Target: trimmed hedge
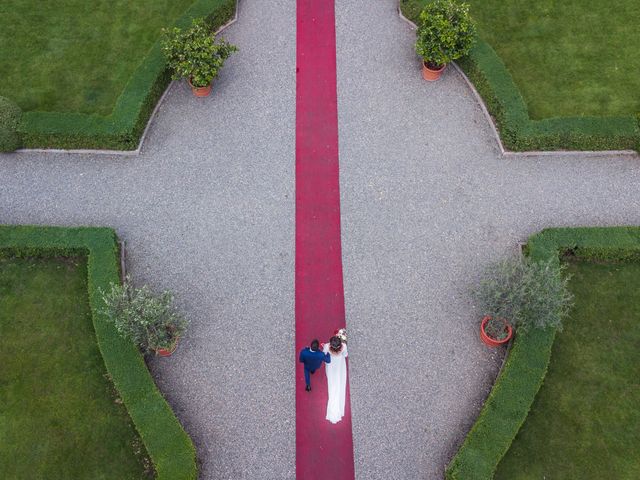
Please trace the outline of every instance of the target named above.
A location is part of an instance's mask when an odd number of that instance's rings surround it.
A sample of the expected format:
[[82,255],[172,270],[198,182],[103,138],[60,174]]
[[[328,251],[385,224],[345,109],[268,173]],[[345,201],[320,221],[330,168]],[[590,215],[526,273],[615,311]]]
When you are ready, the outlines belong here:
[[[134,150],[137,146],[154,107],[170,82],[170,74],[166,67],[159,40],[157,41],[129,80],[122,93],[118,98],[110,116],[89,115],[77,113],[39,112],[25,112],[19,129],[22,137],[22,146],[29,148],[100,149]],[[233,17],[236,6],[236,0],[197,0],[177,21],[176,26],[183,27],[189,26],[194,18],[204,17],[214,30],[223,25]]]
[[106,228],[83,227],[75,228],[23,226],[0,226],[0,256],[73,256],[81,254],[87,256],[88,284],[89,301],[98,345],[103,357],[106,368],[128,411],[143,441],[156,470],[158,480],[195,480],[197,476],[195,449],[191,440],[182,427],[152,379],[141,355],[133,344],[119,335],[113,324],[107,321],[99,311],[102,304],[100,289],[106,290],[112,282],[120,282],[118,255],[118,247],[114,230]]
[[[616,117],[583,117],[551,118],[540,120],[532,120],[529,115],[527,106],[509,71],[498,55],[488,43],[479,38],[469,55],[461,59],[457,63],[473,83],[484,101],[488,111],[494,118],[505,148],[515,151],[548,150],[615,150],[632,149],[640,151],[640,116]],[[400,0],[400,7],[407,18],[416,23],[419,18],[419,4],[413,0]]]
[[10,152],[19,147],[21,143],[20,136],[17,130],[21,120],[22,112],[19,106],[9,99],[4,97],[0,96],[0,152]]
[[[516,336],[508,358],[482,410],[459,450],[446,469],[446,480],[491,480],[496,469],[525,420],[546,373],[556,332],[555,329],[542,330],[533,329],[528,332]],[[559,262],[560,255],[569,254],[587,260],[607,260],[621,261],[640,260],[640,227],[604,227],[600,228],[567,228],[547,229],[529,238],[526,250],[528,255],[535,260],[554,259]]]
[[599,150],[632,149],[640,150],[640,125],[635,117],[575,117],[534,120],[530,119],[527,106],[505,65],[490,45],[479,39],[469,55],[458,62],[484,100],[488,110],[495,119],[505,147],[514,151],[567,149],[574,150]]

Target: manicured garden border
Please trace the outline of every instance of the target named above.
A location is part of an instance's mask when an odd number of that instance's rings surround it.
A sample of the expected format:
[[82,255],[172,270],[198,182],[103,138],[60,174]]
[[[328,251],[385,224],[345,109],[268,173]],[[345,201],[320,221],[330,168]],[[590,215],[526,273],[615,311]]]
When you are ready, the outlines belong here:
[[[547,371],[556,330],[552,329],[545,330],[533,329],[527,333],[516,335],[512,348],[501,372],[478,417],[459,450],[447,467],[446,480],[491,480],[500,461],[507,451],[526,418]],[[569,254],[587,260],[640,261],[640,227],[596,227],[592,228],[560,228],[546,229],[529,238],[525,251],[535,261],[551,259],[560,262],[560,255]]]
[[[19,130],[24,148],[135,150],[148,122],[156,104],[171,81],[170,74],[167,70],[159,41],[157,41],[132,75],[117,101],[111,114],[107,116],[92,115],[77,113],[45,112],[24,112]],[[205,17],[213,29],[217,29],[228,22],[235,14],[237,0],[197,0],[180,18],[175,25],[181,27],[189,26],[193,18]]]
[[[498,55],[489,44],[479,38],[468,56],[456,62],[474,85],[494,120],[505,148],[515,151],[583,150],[587,151],[610,150],[633,150],[640,151],[640,112],[638,116],[606,117],[563,117],[534,120],[530,118],[526,104],[508,69]],[[408,12],[406,17],[402,9],[406,2],[399,0],[399,14],[413,23],[417,19]]]
[[120,282],[118,248],[115,231],[109,228],[85,227],[74,228],[25,226],[0,226],[0,256],[7,255],[23,257],[34,256],[87,256],[88,286],[89,301],[98,345],[105,363],[106,368],[128,411],[142,439],[154,465],[158,480],[195,480],[197,476],[195,449],[191,440],[182,427],[151,377],[142,357],[133,343],[120,337],[113,324],[107,321],[101,311],[102,299],[100,291],[108,289],[111,283]]

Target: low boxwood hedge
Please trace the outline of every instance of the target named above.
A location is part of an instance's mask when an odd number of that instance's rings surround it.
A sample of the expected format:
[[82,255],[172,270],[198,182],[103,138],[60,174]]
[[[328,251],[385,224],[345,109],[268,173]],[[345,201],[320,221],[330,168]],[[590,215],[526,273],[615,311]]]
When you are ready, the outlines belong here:
[[[505,148],[513,151],[552,150],[633,150],[640,151],[640,116],[608,117],[591,117],[551,118],[540,120],[532,120],[529,115],[527,106],[509,71],[498,55],[488,43],[479,38],[469,55],[461,59],[457,63],[474,85],[495,121]],[[413,22],[419,21],[420,4],[414,0],[400,0],[400,7],[404,15]]]
[[[25,112],[19,130],[21,137],[21,146],[28,148],[97,149],[136,150],[143,131],[156,104],[171,80],[158,40],[133,74],[118,99],[112,113],[108,116],[90,115],[78,113],[42,112]],[[236,6],[236,0],[197,0],[183,15],[177,22],[175,26],[188,27],[194,18],[205,17],[213,30],[223,25],[233,17]]]
[[22,112],[18,105],[9,99],[0,96],[0,152],[9,152],[14,150],[20,146],[21,142],[20,136],[18,132],[18,128],[21,120]]
[[619,150],[630,149],[640,150],[640,126],[637,118],[632,116],[624,117],[586,117],[552,118],[537,120],[530,119],[526,104],[505,65],[490,45],[479,38],[476,44],[468,56],[460,60],[458,64],[473,83],[486,104],[488,110],[495,120],[505,148],[515,151],[548,150]]
[[107,321],[100,312],[102,301],[100,290],[106,290],[112,282],[120,282],[118,252],[115,232],[108,228],[83,227],[77,228],[22,226],[0,226],[0,255],[21,256],[64,256],[87,255],[89,301],[98,345],[103,357],[106,368],[127,409],[132,420],[144,443],[154,465],[158,480],[195,480],[197,476],[195,449],[191,440],[182,427],[152,379],[141,355],[133,344],[119,335],[112,323]]
[[[504,366],[476,421],[459,450],[446,469],[446,480],[491,480],[497,467],[525,420],[546,373],[556,332],[553,328],[546,330],[533,329],[526,333],[517,335]],[[547,229],[529,238],[526,251],[535,260],[553,259],[559,261],[561,255],[568,254],[588,260],[640,261],[640,227],[603,227],[599,228],[567,228]]]

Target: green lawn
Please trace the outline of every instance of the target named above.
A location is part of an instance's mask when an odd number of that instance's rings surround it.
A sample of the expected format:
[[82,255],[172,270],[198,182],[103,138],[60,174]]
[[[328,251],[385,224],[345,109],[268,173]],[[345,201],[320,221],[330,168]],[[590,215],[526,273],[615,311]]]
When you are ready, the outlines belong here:
[[49,111],[109,114],[132,73],[155,41],[159,38],[161,28],[173,25],[179,16],[192,4],[194,0],[98,0],[89,2],[84,0],[60,0],[53,2],[29,0],[3,0],[0,5],[0,95],[13,99],[26,111]]
[[119,480],[152,478],[152,472],[145,471],[145,465],[150,465],[143,445],[106,375],[105,367],[97,345],[88,303],[86,261],[75,259],[14,259],[0,258],[0,470],[2,478],[16,480],[55,479]]
[[[599,116],[624,116],[640,112],[640,3],[636,0],[620,0],[613,2],[602,0],[532,0],[468,0],[482,38],[490,43],[506,64],[529,107],[530,117],[534,119],[590,115]],[[420,9],[429,0],[403,0],[403,11],[415,20]]]
[[556,337],[548,373],[526,421],[500,465],[495,478],[499,480],[599,480],[606,479],[627,480],[640,479],[640,264],[600,264],[581,262],[568,265],[572,275],[571,288],[575,295],[576,306],[563,331]]

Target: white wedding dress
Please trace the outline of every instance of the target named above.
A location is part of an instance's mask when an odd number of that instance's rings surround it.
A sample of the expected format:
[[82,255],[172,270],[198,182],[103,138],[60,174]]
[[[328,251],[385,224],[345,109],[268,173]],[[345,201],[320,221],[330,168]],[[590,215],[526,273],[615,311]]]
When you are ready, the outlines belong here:
[[329,351],[329,345],[325,343],[323,351],[326,353],[329,352],[331,356],[331,362],[325,365],[328,388],[328,398],[326,419],[335,424],[341,420],[344,415],[347,377],[346,358],[348,356],[347,349],[347,345],[343,343],[341,352],[336,354]]

